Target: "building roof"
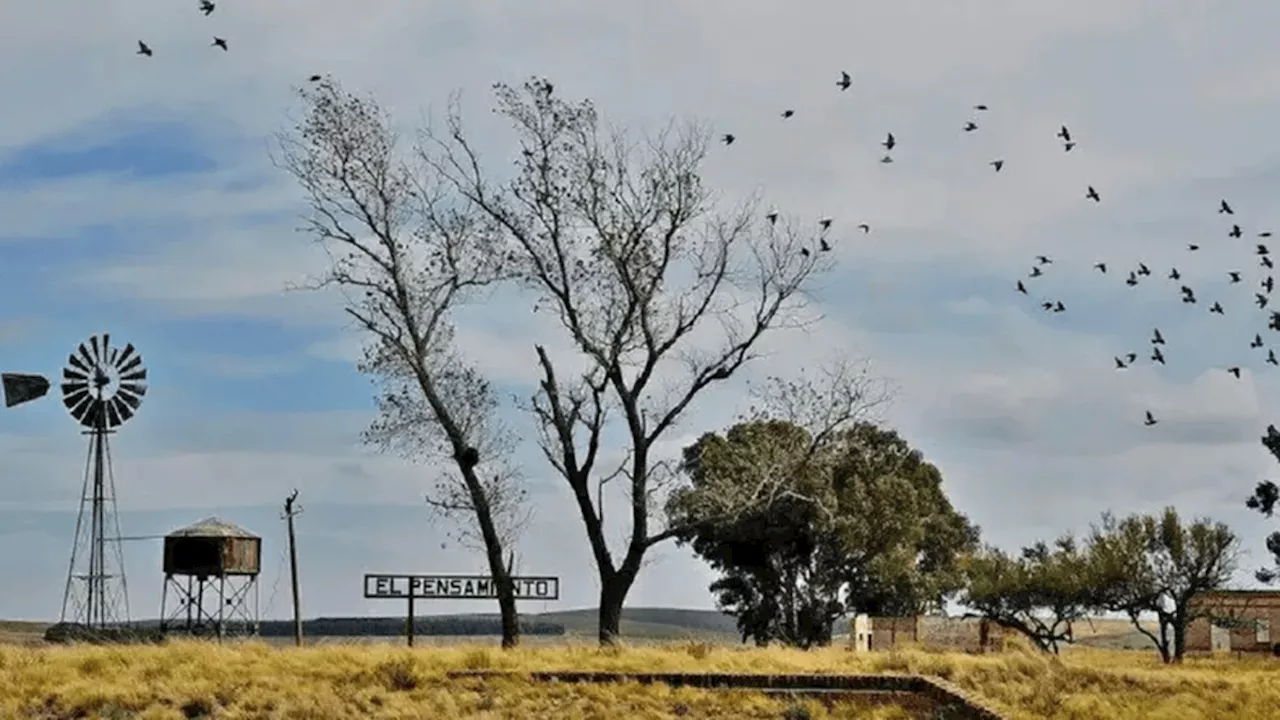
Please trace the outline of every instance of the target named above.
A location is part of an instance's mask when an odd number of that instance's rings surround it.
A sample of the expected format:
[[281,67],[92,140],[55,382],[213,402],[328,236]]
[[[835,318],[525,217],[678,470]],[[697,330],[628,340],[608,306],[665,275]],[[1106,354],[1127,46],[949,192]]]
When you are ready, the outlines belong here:
[[222,537],[260,539],[260,537],[230,522],[211,516],[192,525],[171,532],[165,537]]

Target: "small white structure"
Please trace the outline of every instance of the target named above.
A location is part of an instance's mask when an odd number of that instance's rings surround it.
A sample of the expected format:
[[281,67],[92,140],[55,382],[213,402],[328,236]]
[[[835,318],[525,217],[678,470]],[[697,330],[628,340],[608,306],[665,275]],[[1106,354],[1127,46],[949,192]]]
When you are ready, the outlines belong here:
[[857,614],[853,620],[853,632],[852,637],[853,645],[853,650],[859,652],[869,652],[871,643],[871,624],[870,617],[865,614]]

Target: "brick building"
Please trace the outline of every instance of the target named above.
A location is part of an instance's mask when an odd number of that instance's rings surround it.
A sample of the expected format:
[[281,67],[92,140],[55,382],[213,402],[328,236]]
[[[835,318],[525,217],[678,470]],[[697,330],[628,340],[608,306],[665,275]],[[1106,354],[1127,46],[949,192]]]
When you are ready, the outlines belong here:
[[1231,652],[1280,654],[1280,590],[1222,590],[1198,595],[1193,599],[1193,606],[1207,607],[1214,616],[1225,618],[1217,623],[1203,617],[1193,621],[1188,628],[1185,648],[1191,653]]
[[1003,633],[1002,628],[981,619],[936,616],[900,617],[877,617],[858,615],[853,619],[850,640],[853,649],[859,651],[876,651],[911,645],[916,645],[929,649],[983,652],[997,646]]

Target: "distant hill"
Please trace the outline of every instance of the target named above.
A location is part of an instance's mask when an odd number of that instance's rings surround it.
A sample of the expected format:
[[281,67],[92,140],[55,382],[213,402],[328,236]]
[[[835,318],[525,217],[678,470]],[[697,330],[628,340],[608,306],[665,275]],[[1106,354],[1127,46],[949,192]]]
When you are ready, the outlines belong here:
[[[703,635],[726,635],[739,636],[735,618],[720,611],[671,608],[623,608],[621,632],[624,637],[655,639],[667,639]],[[598,608],[585,608],[556,612],[541,613],[530,617],[564,626],[566,634],[595,635],[598,631]]]

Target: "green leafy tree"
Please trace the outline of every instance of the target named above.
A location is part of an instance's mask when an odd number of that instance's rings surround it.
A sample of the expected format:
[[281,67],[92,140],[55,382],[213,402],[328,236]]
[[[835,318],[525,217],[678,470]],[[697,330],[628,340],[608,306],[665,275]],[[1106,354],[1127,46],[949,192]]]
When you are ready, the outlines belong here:
[[[1201,518],[1185,525],[1174,508],[1168,506],[1158,515],[1133,515],[1117,521],[1111,514],[1104,514],[1100,525],[1093,528],[1090,539],[1090,553],[1097,584],[1097,606],[1102,609],[1126,613],[1137,629],[1152,640],[1165,663],[1181,662],[1185,653],[1187,628],[1196,619],[1207,618],[1215,622],[1234,622],[1233,618],[1219,617],[1213,607],[1197,602],[1197,595],[1226,587],[1238,565],[1239,546],[1238,537],[1224,524]],[[1139,618],[1145,613],[1155,614],[1159,624],[1158,635],[1143,627]]]
[[[1273,517],[1280,502],[1280,489],[1275,482],[1267,480],[1258,483],[1253,494],[1246,502],[1246,506],[1261,513],[1268,518]],[[1265,542],[1266,547],[1272,558],[1272,567],[1258,570],[1255,574],[1257,579],[1265,584],[1271,584],[1280,578],[1280,531],[1275,531],[1268,535]],[[1280,431],[1273,425],[1268,425],[1266,435],[1261,438],[1262,445],[1280,462]]]
[[1018,558],[990,546],[966,559],[965,566],[967,584],[960,601],[978,615],[1002,627],[1021,633],[1042,650],[1057,654],[1062,643],[1074,641],[1073,625],[1085,618],[1096,603],[1096,578],[1089,558],[1072,535],[1061,536],[1051,547],[1042,541],[1024,549]]
[[[684,451],[692,486],[672,496],[667,512],[684,531],[678,538],[723,574],[711,587],[721,608],[737,617],[743,637],[761,644],[775,640],[806,648],[829,643],[834,621],[844,613],[911,614],[935,607],[963,584],[956,556],[976,546],[978,530],[953,509],[941,488],[941,473],[895,433],[864,421],[831,432],[814,434],[788,420],[757,419],[732,426],[723,436],[710,432]],[[775,497],[759,509],[729,516],[712,510],[734,493],[755,493],[759,487],[770,487]]]

